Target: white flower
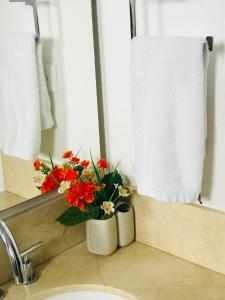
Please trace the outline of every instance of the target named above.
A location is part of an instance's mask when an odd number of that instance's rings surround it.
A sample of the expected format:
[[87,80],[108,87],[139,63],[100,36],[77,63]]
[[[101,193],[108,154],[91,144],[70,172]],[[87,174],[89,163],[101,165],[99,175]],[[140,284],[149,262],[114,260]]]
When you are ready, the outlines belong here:
[[58,193],[63,193],[70,188],[70,186],[71,182],[69,181],[62,181],[60,184],[58,191]]
[[123,186],[119,186],[118,188],[119,192],[119,195],[122,197],[128,197],[130,195],[128,189],[124,188]]
[[117,189],[119,185],[118,182],[116,185],[114,182],[115,189]]
[[38,187],[41,187],[44,181],[45,181],[46,175],[44,174],[40,171],[36,171],[33,176],[33,180],[34,184]]
[[105,214],[109,214],[114,213],[115,209],[114,208],[114,203],[109,201],[105,201],[101,206],[101,209],[103,209],[105,213]]

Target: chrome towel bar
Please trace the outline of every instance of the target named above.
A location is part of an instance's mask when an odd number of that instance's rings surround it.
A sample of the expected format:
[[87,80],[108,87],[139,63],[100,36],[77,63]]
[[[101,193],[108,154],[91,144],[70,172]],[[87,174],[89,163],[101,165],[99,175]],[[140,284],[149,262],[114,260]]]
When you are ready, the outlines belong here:
[[36,41],[39,42],[40,40],[40,35],[39,20],[37,6],[36,0],[9,0],[9,2],[23,2],[27,5],[32,6],[33,10],[34,23],[36,36]]
[[[130,16],[131,32],[131,39],[136,36],[137,32],[136,31],[136,0],[129,0],[130,2]],[[207,35],[206,40],[208,44],[208,47],[210,52],[213,51],[213,45],[214,43],[213,38],[212,36],[208,36]]]

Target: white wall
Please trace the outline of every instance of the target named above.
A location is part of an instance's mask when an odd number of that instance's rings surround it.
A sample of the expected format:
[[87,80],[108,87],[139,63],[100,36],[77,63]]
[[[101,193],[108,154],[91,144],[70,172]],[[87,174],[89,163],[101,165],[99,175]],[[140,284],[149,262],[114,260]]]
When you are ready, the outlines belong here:
[[105,120],[105,124],[107,152],[107,156],[110,161],[115,164],[122,159],[120,165],[120,169],[128,176],[132,183],[134,182],[134,169],[133,148],[132,131],[131,108],[130,97],[129,74],[129,51],[130,47],[129,18],[129,0],[98,0],[98,14],[100,37],[101,63],[103,83],[103,93]]
[[[43,132],[41,157],[45,156],[50,151],[56,161],[65,149],[74,149],[76,152],[82,145],[83,149],[83,155],[89,155],[90,147],[95,155],[99,154],[99,143],[98,120],[95,75],[95,68],[93,44],[91,7],[91,0],[37,0],[38,6],[41,35],[43,43],[44,62],[48,64],[52,64],[56,67],[58,86],[57,91],[51,95],[53,113],[56,121],[55,129]],[[31,7],[25,6],[24,3],[11,3],[7,0],[0,0],[0,32],[34,32],[34,25]]]
[[[208,85],[208,127],[207,158],[205,166],[203,189],[204,203],[208,206],[225,211],[225,186],[224,182],[225,158],[225,20],[224,16],[225,8],[225,0],[137,0],[137,15],[138,35],[165,35],[200,36],[213,35],[215,39],[215,48],[210,58]],[[107,152],[109,157],[114,163],[122,157],[121,167],[130,179],[132,184],[135,184],[134,171],[134,159],[129,78],[129,55],[130,45],[129,0],[98,0],[101,43],[102,70],[104,81],[104,93],[106,124]]]
[[2,171],[2,166],[1,155],[0,158],[0,192],[4,191],[5,187],[4,189],[4,181]]

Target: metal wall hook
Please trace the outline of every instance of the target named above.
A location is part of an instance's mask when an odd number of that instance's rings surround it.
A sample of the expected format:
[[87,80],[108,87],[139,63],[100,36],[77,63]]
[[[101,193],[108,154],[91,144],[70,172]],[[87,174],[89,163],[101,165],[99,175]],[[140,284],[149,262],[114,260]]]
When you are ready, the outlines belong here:
[[40,40],[40,32],[39,21],[37,5],[36,0],[9,0],[9,2],[23,2],[27,5],[32,6],[33,10],[34,23],[36,36],[36,41],[39,42]]
[[[135,37],[136,37],[137,32],[136,31],[136,0],[129,0],[130,6],[130,16],[131,32],[131,39]],[[208,44],[208,47],[210,52],[213,51],[213,47],[214,41],[212,36],[208,36],[207,35],[206,40]]]
[[214,45],[214,40],[213,36],[207,36],[206,39],[208,43],[208,47],[210,52],[213,51]]
[[130,17],[131,33],[131,39],[136,36],[136,1],[134,0],[130,0]]

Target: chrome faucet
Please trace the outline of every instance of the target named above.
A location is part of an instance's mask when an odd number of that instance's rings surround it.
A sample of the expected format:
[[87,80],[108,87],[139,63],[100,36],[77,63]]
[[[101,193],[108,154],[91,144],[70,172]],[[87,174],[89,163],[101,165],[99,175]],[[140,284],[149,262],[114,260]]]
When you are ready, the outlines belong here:
[[5,293],[1,288],[0,290],[0,300],[4,299],[5,295]]
[[[16,284],[22,284],[27,285],[32,283],[36,281],[37,279],[37,275],[35,271],[33,269],[32,262],[27,255],[40,247],[45,244],[43,242],[39,242],[30,248],[25,251],[21,253],[19,251],[17,245],[13,236],[8,227],[4,221],[0,219],[0,239],[4,244],[5,245],[12,269],[13,275],[14,280]],[[2,299],[1,296],[1,290],[0,293],[0,299]]]

